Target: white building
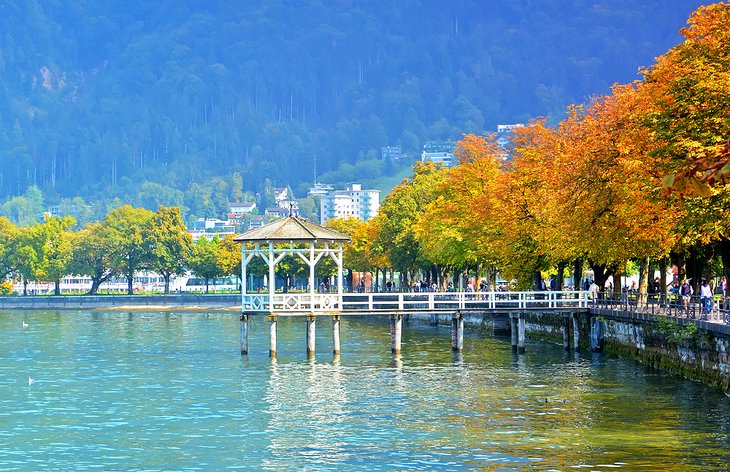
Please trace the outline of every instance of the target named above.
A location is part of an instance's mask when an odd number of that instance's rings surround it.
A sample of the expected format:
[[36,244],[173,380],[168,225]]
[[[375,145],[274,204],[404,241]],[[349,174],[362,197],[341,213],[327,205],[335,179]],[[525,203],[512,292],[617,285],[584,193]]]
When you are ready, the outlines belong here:
[[321,197],[326,195],[330,192],[334,191],[334,187],[328,184],[321,183],[317,182],[314,186],[309,189],[308,196],[314,196]]
[[229,205],[229,213],[234,214],[241,214],[239,215],[251,214],[256,208],[256,202],[230,202]]
[[446,142],[444,143],[429,143],[424,145],[421,157],[423,163],[430,161],[437,164],[441,164],[445,167],[449,167],[455,164],[453,151],[454,153],[455,143]]
[[523,127],[524,125],[520,123],[515,124],[497,125],[497,135],[496,142],[502,149],[504,151],[500,156],[503,161],[509,159],[510,155],[510,148],[509,150],[510,141],[509,136],[512,135],[515,129]]
[[380,190],[363,190],[361,184],[351,184],[346,190],[332,191],[321,198],[320,205],[321,223],[323,224],[328,220],[334,218],[340,218],[350,216],[363,221],[368,221],[377,215],[380,206],[379,199]]
[[216,235],[221,239],[227,235],[235,235],[235,226],[228,221],[216,219],[200,218],[193,223],[193,227],[189,231],[194,241],[196,241],[202,237],[212,240]]

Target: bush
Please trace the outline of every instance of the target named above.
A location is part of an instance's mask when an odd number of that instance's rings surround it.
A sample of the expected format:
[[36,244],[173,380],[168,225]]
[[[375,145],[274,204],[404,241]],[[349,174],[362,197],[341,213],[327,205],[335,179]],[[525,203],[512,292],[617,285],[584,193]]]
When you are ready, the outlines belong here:
[[8,281],[4,281],[0,282],[0,295],[6,296],[7,295],[12,295],[14,291],[14,288],[12,283]]

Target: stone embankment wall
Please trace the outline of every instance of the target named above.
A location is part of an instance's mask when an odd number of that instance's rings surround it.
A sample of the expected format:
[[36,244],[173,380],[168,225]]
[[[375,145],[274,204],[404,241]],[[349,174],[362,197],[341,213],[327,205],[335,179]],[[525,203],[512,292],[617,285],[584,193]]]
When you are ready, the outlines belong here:
[[[580,350],[594,349],[636,360],[655,368],[679,374],[730,393],[730,326],[718,323],[637,313],[628,313],[605,310],[591,310],[591,314],[583,313],[578,314]],[[573,346],[573,316],[568,313],[534,313],[524,313],[527,338]],[[509,335],[508,314],[473,313],[465,315],[464,320],[467,327],[495,334]],[[410,315],[419,321],[450,325],[451,315]],[[569,342],[564,342],[564,332],[570,336]],[[563,330],[565,323],[569,329]]]
[[614,312],[606,310],[595,310],[592,316],[598,317],[603,327],[603,351],[636,359],[650,366],[670,371],[721,389],[726,392],[730,391],[730,365],[728,356],[730,352],[730,326],[706,321],[643,314]]
[[[730,326],[704,321],[645,314],[617,312],[608,310],[592,310],[590,315],[582,314],[578,317],[581,350],[594,349],[632,359],[659,369],[679,374],[725,391],[730,392]],[[563,336],[561,329],[562,314],[527,314],[526,331],[529,337],[562,344]],[[590,342],[593,336],[595,346]]]

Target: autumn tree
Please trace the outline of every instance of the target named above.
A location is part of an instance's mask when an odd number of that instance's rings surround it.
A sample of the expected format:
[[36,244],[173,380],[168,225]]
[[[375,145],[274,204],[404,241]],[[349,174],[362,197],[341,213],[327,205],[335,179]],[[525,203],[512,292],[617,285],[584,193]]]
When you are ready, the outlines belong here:
[[726,276],[730,277],[730,240],[727,229],[730,225],[727,209],[730,205],[730,80],[730,3],[721,2],[698,8],[690,18],[687,27],[681,30],[684,42],[659,57],[656,64],[644,71],[645,79],[640,90],[650,104],[643,120],[653,133],[657,148],[652,155],[654,164],[662,171],[664,187],[682,196],[682,219],[679,226],[685,245],[690,247],[696,242],[700,244],[717,244],[723,263]]
[[375,219],[378,232],[373,243],[373,254],[378,255],[385,255],[395,270],[402,272],[410,272],[417,269],[424,270],[430,269],[432,264],[425,255],[415,236],[414,226],[418,219],[426,210],[427,206],[435,197],[434,189],[445,174],[445,169],[429,163],[417,163],[414,167],[414,178],[405,180],[395,188],[381,206],[378,215]]
[[466,135],[463,140],[457,142],[455,156],[458,160],[458,165],[451,168],[436,186],[432,187],[434,198],[419,217],[414,227],[416,239],[423,249],[426,258],[438,266],[460,271],[465,270],[469,267],[478,268],[483,265],[490,267],[491,281],[494,281],[497,261],[494,245],[501,232],[494,216],[495,206],[493,198],[494,186],[500,170],[503,152],[491,135]]

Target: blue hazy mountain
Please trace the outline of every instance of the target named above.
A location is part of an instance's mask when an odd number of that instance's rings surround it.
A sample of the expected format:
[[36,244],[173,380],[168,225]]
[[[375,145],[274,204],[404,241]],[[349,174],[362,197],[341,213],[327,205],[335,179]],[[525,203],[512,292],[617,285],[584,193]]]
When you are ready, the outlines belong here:
[[233,172],[242,174],[245,190],[261,192],[269,179],[273,185],[302,188],[313,180],[314,159],[320,176],[347,165],[367,178],[394,171],[386,164],[356,166],[358,162],[378,162],[382,146],[400,146],[404,153],[414,158],[426,142],[458,139],[462,134],[493,131],[499,123],[524,122],[537,115],[560,119],[565,106],[608,91],[612,83],[636,80],[637,71],[680,41],[678,31],[700,2],[668,0],[512,0],[232,1],[2,0],[0,12],[0,201],[24,193],[29,186],[38,185],[48,203],[64,197],[82,196],[85,200],[136,199],[143,185],[156,198],[136,202],[148,205],[182,202],[196,214],[219,212],[214,204],[198,209],[213,186],[220,195],[229,191]]

